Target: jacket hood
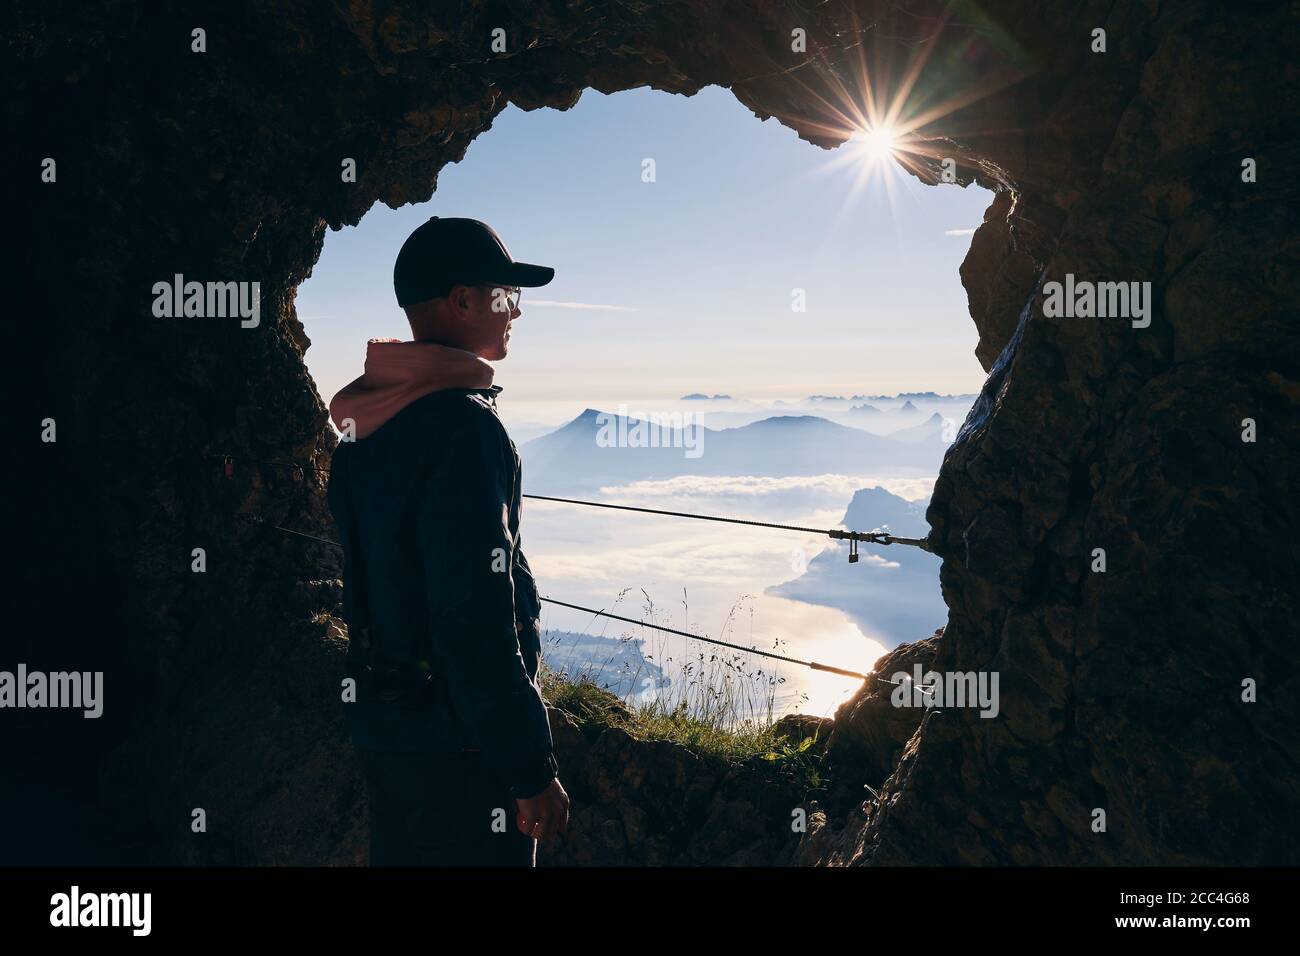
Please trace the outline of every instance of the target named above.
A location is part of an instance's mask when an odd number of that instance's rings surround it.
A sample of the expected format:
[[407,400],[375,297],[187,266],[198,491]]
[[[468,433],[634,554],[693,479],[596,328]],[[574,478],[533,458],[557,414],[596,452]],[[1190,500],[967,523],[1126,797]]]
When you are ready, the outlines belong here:
[[363,374],[347,385],[334,396],[329,405],[330,415],[337,429],[344,431],[341,422],[350,418],[356,423],[355,436],[360,439],[366,438],[409,404],[432,392],[456,388],[485,388],[491,386],[495,370],[488,362],[471,352],[431,342],[390,339],[371,339],[368,344]]

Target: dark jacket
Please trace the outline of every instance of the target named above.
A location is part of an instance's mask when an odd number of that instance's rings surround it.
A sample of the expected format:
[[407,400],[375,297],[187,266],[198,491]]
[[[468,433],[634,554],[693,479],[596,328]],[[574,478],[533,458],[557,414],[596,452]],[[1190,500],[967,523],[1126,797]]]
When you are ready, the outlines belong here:
[[[540,602],[534,579],[520,546],[521,468],[518,453],[496,413],[495,401],[500,385],[482,389],[448,389],[416,399],[365,439],[340,443],[333,458],[327,496],[344,544],[344,616],[350,629],[349,669],[366,662],[407,666],[426,660],[437,678],[431,708],[416,711],[391,709],[358,686],[358,700],[345,705],[349,729],[360,747],[428,753],[456,753],[477,748],[517,797],[532,797],[558,774],[547,717],[536,681],[540,654]],[[369,657],[356,636],[368,625]]]

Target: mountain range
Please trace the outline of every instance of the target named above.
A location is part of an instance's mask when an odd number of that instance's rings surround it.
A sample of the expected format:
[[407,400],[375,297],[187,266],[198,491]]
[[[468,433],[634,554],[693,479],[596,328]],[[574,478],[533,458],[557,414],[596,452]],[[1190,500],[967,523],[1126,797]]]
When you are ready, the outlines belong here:
[[520,449],[530,492],[558,494],[639,480],[663,479],[685,475],[785,477],[909,470],[932,472],[938,469],[948,445],[942,438],[942,419],[935,415],[919,430],[909,429],[899,437],[883,437],[811,415],[775,416],[735,428],[713,429],[700,425],[676,429],[589,408],[563,427],[527,442]]

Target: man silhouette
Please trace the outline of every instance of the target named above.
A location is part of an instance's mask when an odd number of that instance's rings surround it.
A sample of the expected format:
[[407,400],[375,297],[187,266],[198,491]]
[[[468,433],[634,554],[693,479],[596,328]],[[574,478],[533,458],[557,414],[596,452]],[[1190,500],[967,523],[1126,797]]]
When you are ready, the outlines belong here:
[[555,275],[551,268],[514,261],[494,230],[478,220],[433,217],[409,236],[396,259],[393,285],[413,331],[414,341],[370,340],[363,375],[341,390],[330,403],[331,417],[344,436],[333,457],[327,496],[344,544],[344,616],[349,626],[348,674],[355,680],[355,700],[345,702],[346,720],[366,776],[370,807],[371,865],[535,865],[536,841],[567,829],[569,800],[560,783],[546,711],[536,681],[540,655],[540,597],[520,545],[521,471],[517,452],[497,414],[492,361],[505,358],[523,287],[545,286]]

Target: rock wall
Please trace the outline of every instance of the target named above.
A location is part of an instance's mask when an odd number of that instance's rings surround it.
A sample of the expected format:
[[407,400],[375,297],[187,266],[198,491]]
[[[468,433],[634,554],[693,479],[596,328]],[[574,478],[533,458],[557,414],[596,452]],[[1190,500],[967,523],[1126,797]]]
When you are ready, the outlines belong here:
[[[934,182],[951,156],[959,179],[999,190],[962,269],[989,383],[945,463],[929,514],[951,618],[936,650],[936,669],[1000,671],[1001,717],[946,710],[920,721],[884,783],[879,812],[829,808],[807,863],[1296,862],[1290,809],[1300,802],[1296,657],[1289,637],[1295,604],[1297,403],[1295,186],[1296,132],[1279,111],[1297,99],[1295,4],[1009,2],[948,10],[936,3],[681,2],[524,6],[474,2],[447,9],[401,0],[288,6],[255,0],[154,11],[115,1],[83,9],[15,0],[6,33],[3,174],[14,273],[4,325],[15,361],[10,516],[21,564],[12,579],[11,657],[33,668],[105,671],[105,717],[11,713],[5,819],[22,820],[5,847],[16,859],[335,863],[356,861],[359,791],[336,714],[337,646],[307,624],[339,572],[332,550],[269,530],[267,523],[331,534],[320,472],[334,441],[301,357],[308,343],[292,304],[330,229],[355,223],[372,204],[418,202],[505,106],[568,108],[588,86],[606,93],[645,85],[686,95],[714,83],[822,147],[844,139],[832,109],[863,77],[897,90],[909,64],[923,60],[907,102],[932,111],[917,176]],[[1152,324],[1045,317],[1039,285],[1065,277],[1152,282]],[[152,286],[179,274],[196,281],[258,281],[261,323],[154,317]],[[868,686],[840,722],[869,719]],[[489,50],[494,27],[507,30],[507,53]],[[208,833],[191,832],[193,808],[207,811]],[[1089,571],[1095,547],[1107,549],[1106,573]],[[344,157],[357,160],[357,182],[340,181]],[[1259,181],[1242,182],[1242,158],[1255,159]],[[807,54],[790,51],[794,28],[806,30]],[[1258,701],[1241,702],[1244,678],[1258,682]],[[1091,52],[1093,28],[1106,30],[1107,52]],[[38,440],[44,419],[56,422],[57,443]],[[1258,440],[1242,443],[1242,419],[1256,420]],[[206,549],[207,572],[190,570],[196,547]],[[1094,809],[1107,811],[1107,832],[1092,832]],[[206,52],[192,52],[194,28],[205,29]],[[57,180],[41,181],[44,160],[56,160]]]
[[[1045,319],[1041,291],[1002,311],[998,287],[971,302],[982,331],[1020,319],[943,468],[929,513],[950,615],[935,669],[1000,671],[1003,708],[998,720],[952,710],[932,716],[885,787],[883,812],[865,830],[852,820],[841,843],[822,861],[919,863],[1295,863],[1300,856],[1293,811],[1300,803],[1296,654],[1289,636],[1296,589],[1296,458],[1291,452],[1297,428],[1296,238],[1283,224],[1291,187],[1275,176],[1242,182],[1242,159],[1280,170],[1295,156],[1295,134],[1279,131],[1273,109],[1296,92],[1284,6],[1224,18],[1210,6],[1174,5],[1152,19],[1112,12],[1104,22],[1115,51],[1136,67],[1131,81],[1103,99],[1092,59],[1041,124],[1076,152],[1094,156],[1069,191],[1049,185],[1060,173],[1033,159],[1053,152],[1034,144],[1015,176],[1020,190],[1052,195],[1062,222],[1051,245],[1028,250],[1045,281],[1076,278],[1150,280],[1156,307],[1148,329],[1120,320]],[[979,232],[962,274],[1030,275],[1001,224],[987,223]],[[1274,433],[1243,443],[1244,418]],[[1092,572],[1094,548],[1106,549],[1106,573]],[[1256,703],[1242,701],[1246,678],[1260,688]],[[1097,808],[1106,811],[1106,832],[1091,828]],[[986,323],[979,306],[1001,310],[1003,319]]]
[[[552,842],[539,844],[537,857],[539,866],[788,866],[794,864],[804,833],[821,824],[816,804],[809,800],[807,779],[786,762],[770,762],[759,756],[743,761],[699,754],[673,742],[640,740],[618,727],[577,720],[561,710],[549,710],[557,760],[563,768],[562,782],[572,801],[569,831]],[[830,721],[798,716],[784,718],[779,727],[792,746],[811,739],[804,759],[820,764],[824,759]]]

